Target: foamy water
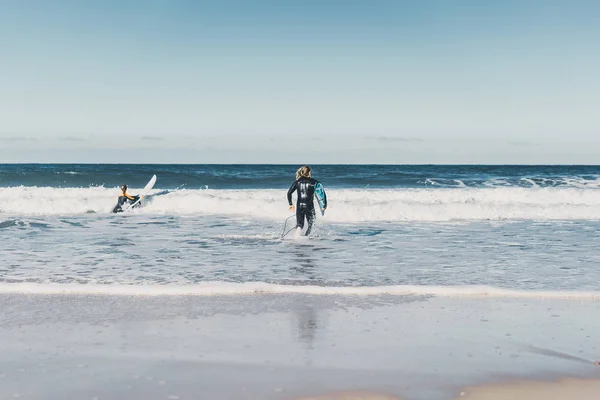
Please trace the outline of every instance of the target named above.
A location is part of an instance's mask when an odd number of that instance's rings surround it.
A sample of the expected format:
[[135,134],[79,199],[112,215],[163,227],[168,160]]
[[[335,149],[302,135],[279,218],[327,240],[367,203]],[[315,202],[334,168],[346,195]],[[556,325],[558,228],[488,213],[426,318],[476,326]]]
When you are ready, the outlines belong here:
[[[450,221],[457,220],[472,221],[485,220],[600,220],[600,190],[573,188],[527,188],[512,187],[506,188],[418,189],[328,189],[329,208],[324,219],[335,222]],[[190,215],[241,216],[258,219],[279,220],[288,216],[285,190],[251,189],[242,190],[182,189],[175,191],[153,190],[144,207],[134,212],[149,215]],[[15,187],[11,188],[0,188],[0,210],[2,214],[13,216],[39,216],[74,215],[90,213],[109,214],[116,203],[117,188],[91,187],[87,188]]]
[[130,215],[90,214],[71,216],[18,216],[0,223],[0,232],[3,236],[0,292],[53,293],[162,294],[230,295],[268,293],[347,294],[353,295],[408,294],[443,296],[534,297],[593,299],[600,293],[597,244],[600,237],[600,224],[595,221],[514,221],[339,223],[323,218],[317,220],[312,238],[288,236],[282,239],[283,221],[244,217],[199,215],[149,215],[144,212]]
[[406,296],[429,296],[459,298],[502,298],[527,299],[600,300],[600,291],[595,292],[575,291],[540,291],[512,290],[482,286],[457,286],[453,287],[435,286],[409,286],[341,287],[308,286],[294,285],[282,285],[257,282],[236,283],[216,282],[207,282],[203,284],[177,285],[106,285],[90,284],[86,285],[70,284],[36,284],[26,283],[0,284],[0,293],[7,294],[45,294],[110,295],[133,296],[220,296],[274,294],[300,294],[334,296],[376,296],[383,295]]

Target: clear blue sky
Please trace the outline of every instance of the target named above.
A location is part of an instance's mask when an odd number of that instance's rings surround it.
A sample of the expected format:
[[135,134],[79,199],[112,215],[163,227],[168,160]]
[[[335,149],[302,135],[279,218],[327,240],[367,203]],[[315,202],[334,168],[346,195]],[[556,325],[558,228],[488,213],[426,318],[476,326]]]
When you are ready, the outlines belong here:
[[41,1],[0,0],[0,162],[258,162],[311,163],[322,162],[377,163],[600,163],[600,2],[543,0],[417,0],[263,1],[257,0],[185,1],[169,0]]

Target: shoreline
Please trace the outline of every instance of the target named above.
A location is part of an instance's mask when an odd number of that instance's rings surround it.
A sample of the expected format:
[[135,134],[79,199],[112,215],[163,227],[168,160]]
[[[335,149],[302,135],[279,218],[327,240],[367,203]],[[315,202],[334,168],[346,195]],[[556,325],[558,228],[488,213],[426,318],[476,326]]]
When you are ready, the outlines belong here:
[[147,284],[141,285],[128,284],[60,283],[0,283],[0,295],[81,296],[111,296],[132,297],[145,296],[152,297],[185,296],[213,297],[224,296],[262,296],[288,294],[294,295],[377,297],[375,296],[420,296],[440,298],[491,299],[590,301],[600,302],[600,291],[550,290],[521,290],[482,285],[459,285],[455,286],[427,285],[350,286],[328,286],[279,284],[264,282],[229,282],[216,281],[196,284],[174,285]]

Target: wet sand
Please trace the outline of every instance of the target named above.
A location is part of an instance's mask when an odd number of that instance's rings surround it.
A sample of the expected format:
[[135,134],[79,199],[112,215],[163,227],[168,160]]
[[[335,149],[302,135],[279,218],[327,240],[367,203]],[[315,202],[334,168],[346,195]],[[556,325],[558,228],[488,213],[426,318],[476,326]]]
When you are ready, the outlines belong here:
[[385,399],[420,400],[552,398],[585,399],[598,391],[600,368],[592,363],[600,357],[597,317],[600,303],[595,301],[503,298],[451,298],[420,296],[325,296],[303,295],[180,296],[44,295],[0,294],[0,398],[39,399],[270,399],[274,400],[307,399]]

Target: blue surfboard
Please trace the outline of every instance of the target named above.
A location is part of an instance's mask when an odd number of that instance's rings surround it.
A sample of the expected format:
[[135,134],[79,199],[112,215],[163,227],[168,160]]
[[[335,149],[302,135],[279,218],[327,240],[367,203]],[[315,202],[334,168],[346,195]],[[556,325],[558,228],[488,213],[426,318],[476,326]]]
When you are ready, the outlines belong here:
[[324,188],[322,184],[319,181],[315,186],[315,196],[317,199],[319,207],[321,211],[322,215],[324,215],[325,209],[324,211],[325,193]]

